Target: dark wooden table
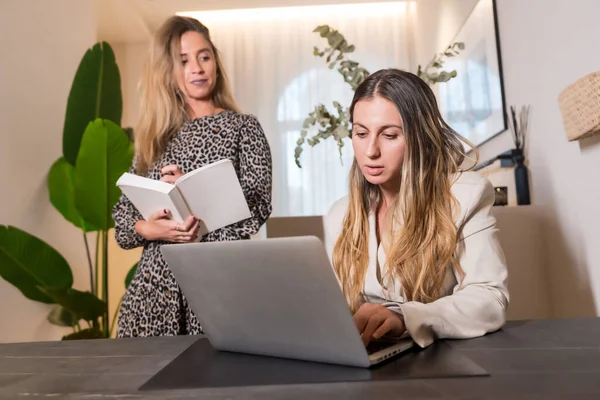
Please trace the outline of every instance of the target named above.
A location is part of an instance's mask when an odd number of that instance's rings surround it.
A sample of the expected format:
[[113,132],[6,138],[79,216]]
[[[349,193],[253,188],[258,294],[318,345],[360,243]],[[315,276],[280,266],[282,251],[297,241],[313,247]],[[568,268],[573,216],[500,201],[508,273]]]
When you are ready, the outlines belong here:
[[195,341],[198,337],[164,337],[160,338],[0,344],[0,399],[193,399],[261,399],[265,398],[298,399],[520,399],[552,400],[559,399],[600,399],[600,318],[509,322],[502,331],[478,339],[446,342],[487,370],[492,376],[484,377],[324,384],[142,392],[136,389]]

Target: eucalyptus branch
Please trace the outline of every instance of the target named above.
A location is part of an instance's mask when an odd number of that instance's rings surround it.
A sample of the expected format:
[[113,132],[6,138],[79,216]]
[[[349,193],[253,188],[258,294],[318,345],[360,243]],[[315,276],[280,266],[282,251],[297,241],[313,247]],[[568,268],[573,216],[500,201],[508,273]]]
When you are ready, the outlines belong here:
[[[349,136],[349,113],[347,108],[343,108],[338,102],[334,102],[333,104],[337,112],[337,116],[329,111],[323,104],[319,104],[315,108],[304,121],[302,130],[295,149],[295,161],[297,166],[301,169],[300,156],[303,151],[303,146],[305,142],[310,146],[313,147],[321,141],[332,137],[337,141],[340,159],[342,155],[342,149],[344,145],[343,139]],[[308,138],[309,130],[318,125],[318,131]]]
[[423,69],[419,64],[417,72],[417,75],[430,85],[442,82],[446,82],[457,76],[456,70],[448,71],[440,70],[442,69],[447,58],[453,57],[457,56],[465,47],[463,42],[456,42],[448,46],[448,47],[444,52],[436,54],[432,60]]
[[344,81],[350,85],[354,92],[370,73],[366,69],[359,67],[359,63],[348,59],[347,54],[352,53],[355,49],[354,45],[349,45],[347,41],[342,34],[326,25],[320,25],[312,31],[319,33],[321,37],[326,38],[330,47],[321,50],[314,46],[313,56],[324,57],[327,53],[326,60],[329,68],[333,70],[339,62],[338,72],[344,77]]

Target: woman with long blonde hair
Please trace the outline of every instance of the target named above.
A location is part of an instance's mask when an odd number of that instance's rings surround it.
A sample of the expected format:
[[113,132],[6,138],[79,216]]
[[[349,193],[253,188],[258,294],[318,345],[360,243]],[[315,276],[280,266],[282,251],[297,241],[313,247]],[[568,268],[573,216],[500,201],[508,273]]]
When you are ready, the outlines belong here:
[[113,210],[116,242],[123,248],[128,249],[143,246],[143,252],[134,277],[123,299],[119,313],[117,336],[151,336],[201,333],[201,327],[180,290],[160,251],[160,245],[167,243],[188,243],[194,241],[215,241],[248,239],[259,230],[271,214],[272,166],[270,147],[260,124],[254,116],[242,114],[235,103],[219,53],[211,39],[209,30],[197,20],[173,15],[158,29],[152,42],[148,62],[140,83],[141,95],[140,119],[135,130],[135,158],[130,172],[172,184],[182,175],[208,164],[224,159],[232,160],[251,213],[251,218],[209,233],[198,239],[198,216],[194,216],[179,224],[172,219],[171,210],[158,210],[146,221],[123,194]]
[[328,249],[342,289],[353,313],[355,322],[365,344],[383,337],[410,337],[423,348],[438,338],[471,338],[499,329],[504,323],[508,300],[506,263],[496,233],[495,220],[490,211],[494,201],[494,190],[488,179],[462,168],[465,155],[461,137],[444,122],[438,109],[434,94],[427,84],[414,74],[389,68],[370,75],[356,90],[350,110],[352,126],[351,138],[355,156],[349,179],[349,195],[333,204],[327,217]]

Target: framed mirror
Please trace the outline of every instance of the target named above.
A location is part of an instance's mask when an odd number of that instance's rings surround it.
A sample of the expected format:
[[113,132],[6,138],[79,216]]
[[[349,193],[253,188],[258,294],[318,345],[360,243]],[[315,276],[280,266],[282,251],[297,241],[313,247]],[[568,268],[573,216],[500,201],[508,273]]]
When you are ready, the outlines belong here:
[[496,8],[496,0],[479,0],[454,38],[451,43],[462,42],[465,47],[458,56],[448,58],[444,66],[447,71],[456,70],[457,76],[439,87],[439,106],[443,117],[450,126],[477,147],[507,129],[507,116],[506,111]]

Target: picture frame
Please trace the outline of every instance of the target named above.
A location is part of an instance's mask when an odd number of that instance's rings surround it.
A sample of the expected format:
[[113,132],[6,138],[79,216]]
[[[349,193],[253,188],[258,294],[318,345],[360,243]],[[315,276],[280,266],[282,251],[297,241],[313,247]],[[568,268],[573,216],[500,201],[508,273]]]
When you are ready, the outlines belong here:
[[[480,146],[499,134],[507,130],[507,118],[496,6],[496,0],[479,0],[451,42],[464,42],[465,48],[457,55],[446,59],[444,69],[449,71],[456,70],[457,76],[439,87],[438,95],[440,110],[443,118],[450,126],[476,147]],[[464,145],[468,151],[470,146]]]

